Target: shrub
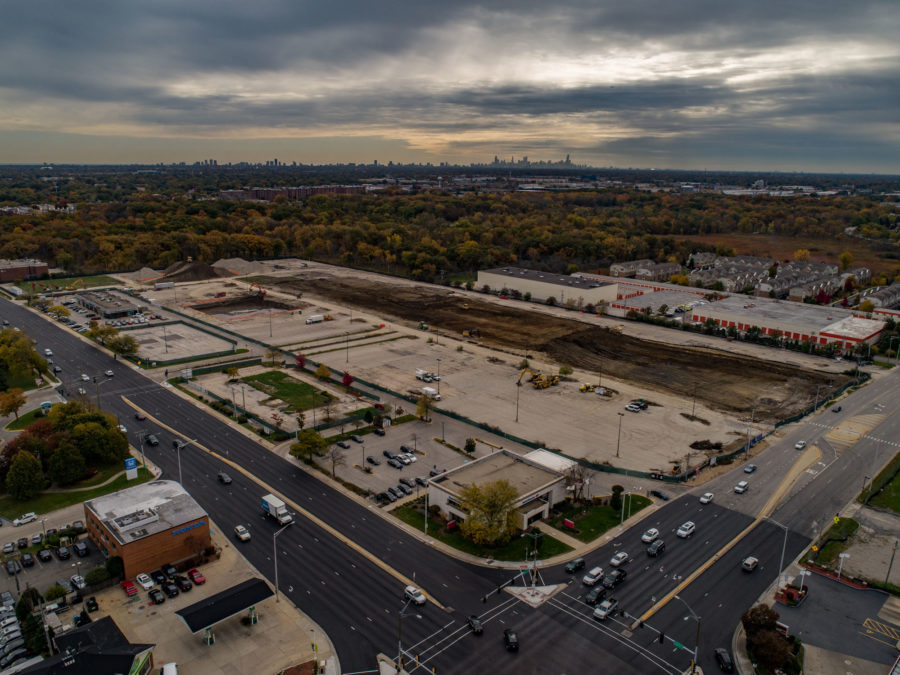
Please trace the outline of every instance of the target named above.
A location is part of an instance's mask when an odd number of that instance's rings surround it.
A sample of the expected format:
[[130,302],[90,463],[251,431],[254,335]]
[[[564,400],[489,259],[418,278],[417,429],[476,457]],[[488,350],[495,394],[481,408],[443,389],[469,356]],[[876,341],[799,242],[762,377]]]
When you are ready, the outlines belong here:
[[58,584],[55,584],[48,589],[45,594],[45,598],[47,602],[52,602],[58,599],[66,596],[67,592],[65,588]]
[[111,578],[109,571],[103,566],[98,566],[87,573],[85,577],[85,581],[87,585],[93,585],[101,583]]

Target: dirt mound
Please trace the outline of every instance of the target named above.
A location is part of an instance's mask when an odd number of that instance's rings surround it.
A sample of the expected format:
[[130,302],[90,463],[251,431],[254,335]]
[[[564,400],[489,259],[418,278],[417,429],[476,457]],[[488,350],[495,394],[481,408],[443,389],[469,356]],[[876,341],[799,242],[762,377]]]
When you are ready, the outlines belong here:
[[177,282],[198,281],[223,277],[230,277],[234,275],[227,270],[220,268],[214,268],[206,263],[198,261],[190,262],[179,262],[172,265],[165,269],[160,280]]
[[308,292],[344,305],[413,322],[422,320],[444,332],[459,334],[464,330],[481,329],[481,342],[523,354],[527,351],[542,351],[555,361],[690,398],[694,395],[713,409],[749,414],[755,408],[755,421],[783,419],[802,410],[811,404],[820,385],[822,397],[847,381],[846,376],[821,373],[790,365],[759,361],[748,357],[705,349],[648,341],[590,326],[582,322],[530,311],[527,304],[513,308],[483,301],[442,288],[383,283],[374,280],[317,273],[290,278],[271,277],[260,279],[260,283],[296,294]]

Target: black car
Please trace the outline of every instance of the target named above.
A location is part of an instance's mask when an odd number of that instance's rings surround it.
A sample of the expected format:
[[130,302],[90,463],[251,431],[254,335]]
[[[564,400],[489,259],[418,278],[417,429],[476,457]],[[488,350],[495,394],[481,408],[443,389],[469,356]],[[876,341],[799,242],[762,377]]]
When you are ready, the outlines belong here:
[[594,605],[606,598],[607,590],[601,586],[603,585],[596,585],[586,594],[584,599],[587,604]]
[[79,557],[86,557],[89,553],[89,549],[88,544],[84,541],[77,541],[72,547],[75,553]]
[[165,593],[169,598],[173,598],[179,596],[179,589],[177,585],[171,582],[163,585],[163,589]]
[[348,449],[351,447],[350,444],[345,441],[341,440],[343,441],[338,441],[336,445],[341,448],[344,449]]
[[142,421],[147,419],[146,415],[142,413],[138,412],[136,412],[134,416],[136,420]]
[[519,647],[519,641],[516,632],[511,629],[504,629],[504,644],[507,650],[514,651],[518,651]]
[[186,577],[181,575],[174,576],[174,581],[177,586],[181,592],[187,592],[191,590],[193,586],[191,582]]
[[749,464],[744,467],[744,473],[750,474],[756,471],[758,467],[754,464]]
[[578,558],[569,562],[565,566],[565,573],[573,574],[579,570],[583,569],[585,566],[585,562],[584,558]]
[[720,669],[724,672],[734,672],[734,663],[728,651],[723,648],[717,648],[714,652],[716,661]]
[[477,616],[473,615],[469,615],[467,618],[467,623],[470,628],[474,634],[479,635],[483,634],[483,628],[482,624]]
[[434,468],[429,471],[429,473],[430,477],[434,477],[439,475],[442,473],[446,472],[446,469],[440,469]]
[[37,554],[38,559],[42,562],[48,562],[52,560],[52,554],[49,549],[43,548],[38,551]]
[[665,542],[661,539],[656,539],[647,549],[647,555],[651,557],[656,557],[661,554],[665,552]]
[[21,550],[27,548],[29,544],[29,541],[27,537],[23,537],[18,539],[17,544],[17,548]]
[[156,570],[149,573],[155,584],[161,585],[165,584],[167,579],[166,574],[161,570]]
[[397,456],[392,451],[388,450],[384,450],[383,453],[384,457],[388,458],[389,459],[393,459]]
[[398,460],[394,458],[390,458],[392,459],[388,459],[387,464],[399,470],[403,468],[403,464]]
[[47,538],[51,537],[53,535],[57,534],[58,530],[55,528],[48,528],[45,534]]
[[416,483],[422,487],[427,487],[428,483],[427,479],[423,477],[419,476],[418,475],[415,479]]
[[146,437],[146,440],[149,446],[159,446],[159,441],[158,439],[155,435],[151,434]]
[[387,492],[392,495],[397,499],[399,499],[403,497],[403,493],[395,487],[391,486],[386,489]]
[[842,411],[842,407],[841,405],[837,405],[832,408],[832,412],[836,413],[840,413]]
[[362,443],[364,442],[362,437],[354,434],[350,436],[350,439],[357,443]]
[[381,464],[381,461],[376,457],[372,455],[368,455],[366,459],[367,462],[372,465],[377,466]]
[[21,563],[23,567],[32,567],[35,563],[34,556],[30,553],[25,552],[21,557]]
[[650,495],[658,498],[663,501],[667,501],[671,498],[667,494],[659,490],[654,489],[650,491]]
[[399,484],[398,484],[396,489],[400,490],[403,494],[408,495],[409,495],[413,494],[413,490],[408,486],[402,483],[401,483]]
[[68,547],[64,546],[61,546],[56,549],[56,553],[59,560],[66,560],[71,557],[71,553]]
[[161,590],[155,588],[148,591],[148,596],[151,602],[155,605],[159,605],[165,603],[165,596]]
[[168,578],[173,579],[178,575],[178,571],[173,565],[169,564],[165,564],[161,566],[161,570]]
[[12,559],[6,561],[5,565],[7,573],[11,576],[18,574],[22,570],[19,564],[16,560]]
[[99,609],[98,604],[95,597],[91,596],[85,603],[85,606],[88,612],[91,613],[96,611]]
[[403,453],[414,453],[414,449],[411,447],[407,445],[401,445],[399,450]]
[[223,484],[228,485],[232,483],[232,479],[227,473],[223,472],[219,472],[217,476],[218,481]]
[[377,428],[373,428],[373,433],[376,435],[381,436],[385,436],[386,434],[385,430],[382,428],[375,427]]
[[627,572],[619,568],[614,569],[605,576],[602,581],[602,585],[607,589],[611,589],[623,582],[627,576]]
[[392,503],[397,501],[395,497],[390,493],[385,491],[377,495],[377,499],[383,503]]

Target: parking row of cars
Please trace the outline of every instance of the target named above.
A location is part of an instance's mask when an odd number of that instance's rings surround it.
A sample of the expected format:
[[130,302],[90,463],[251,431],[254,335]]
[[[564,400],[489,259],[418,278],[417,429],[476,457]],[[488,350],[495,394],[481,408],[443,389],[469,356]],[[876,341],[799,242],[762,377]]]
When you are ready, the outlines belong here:
[[[27,659],[28,654],[20,625],[15,613],[14,600],[9,592],[4,592],[3,604],[0,608],[0,671]],[[8,601],[5,596],[9,596]]]
[[204,575],[196,568],[190,569],[185,575],[179,574],[176,568],[169,564],[165,564],[160,569],[149,573],[140,573],[135,578],[135,582],[128,580],[122,581],[121,586],[125,593],[130,597],[138,595],[138,585],[148,592],[149,600],[155,605],[163,604],[167,598],[177,597],[181,593],[188,593],[194,585],[201,585],[206,582]]

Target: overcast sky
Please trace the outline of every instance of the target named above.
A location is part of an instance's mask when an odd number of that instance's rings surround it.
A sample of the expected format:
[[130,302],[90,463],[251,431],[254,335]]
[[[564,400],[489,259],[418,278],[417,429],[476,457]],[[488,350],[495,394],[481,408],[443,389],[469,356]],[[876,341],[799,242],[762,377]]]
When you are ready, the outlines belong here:
[[426,0],[338,2],[295,0],[127,0],[91,1],[32,0],[6,3],[0,25],[0,162],[88,162],[259,161],[276,157],[285,162],[489,162],[494,156],[563,159],[596,166],[878,172],[900,173],[900,4],[897,0],[750,0],[584,0],[471,2]]

